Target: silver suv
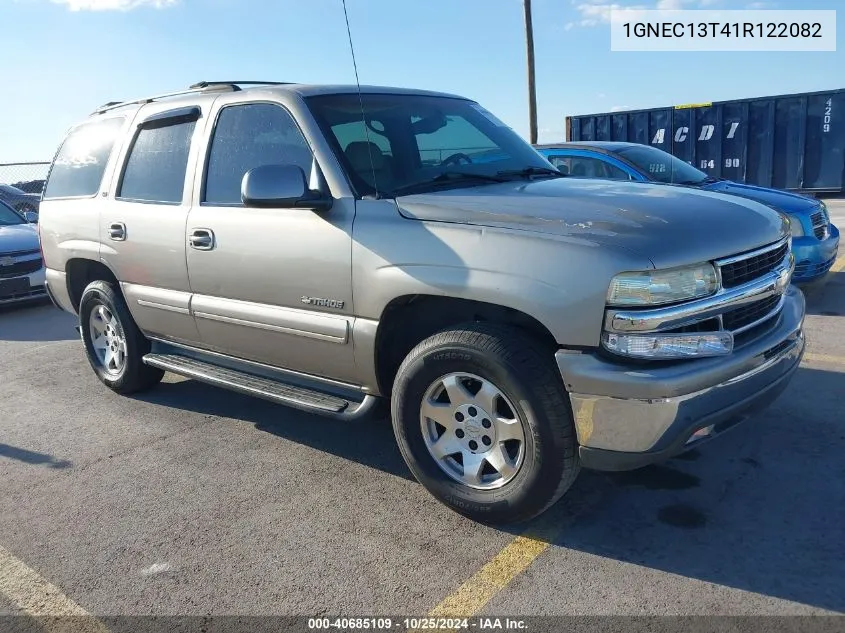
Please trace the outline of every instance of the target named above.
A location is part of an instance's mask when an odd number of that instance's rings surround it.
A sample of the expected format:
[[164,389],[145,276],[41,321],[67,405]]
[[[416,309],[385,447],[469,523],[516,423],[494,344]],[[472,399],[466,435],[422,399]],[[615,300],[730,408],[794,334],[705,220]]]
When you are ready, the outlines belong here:
[[678,187],[566,178],[489,111],[469,99],[431,92],[391,88],[204,81],[180,93],[104,105],[69,133],[56,155],[42,199],[40,223],[49,292],[57,306],[77,314],[88,360],[103,383],[124,395],[151,387],[168,371],[305,410],[351,421],[366,415],[381,398],[390,400],[395,439],[412,473],[437,499],[469,517],[491,522],[523,521],[545,510],[569,488],[581,467],[622,471],[662,460],[718,435],[777,397],[794,373],[803,353],[804,296],[789,283],[793,268],[788,221],[774,210],[753,201]]

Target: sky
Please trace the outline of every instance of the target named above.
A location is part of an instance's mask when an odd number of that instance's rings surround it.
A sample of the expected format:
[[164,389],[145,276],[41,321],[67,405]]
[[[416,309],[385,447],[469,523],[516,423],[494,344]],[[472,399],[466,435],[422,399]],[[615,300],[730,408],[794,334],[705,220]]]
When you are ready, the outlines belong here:
[[[0,45],[4,49],[0,95],[0,163],[50,160],[67,129],[103,103],[178,90],[200,80],[271,80],[310,83],[355,83],[341,0],[0,0]],[[644,53],[610,51],[609,9],[616,7],[707,9],[844,9],[844,0],[613,0],[533,0],[539,142],[565,140],[565,116],[809,91],[844,88],[845,47],[839,34],[836,52]],[[431,89],[460,94],[478,101],[527,139],[528,117],[524,29],[522,0],[346,0],[361,83]]]

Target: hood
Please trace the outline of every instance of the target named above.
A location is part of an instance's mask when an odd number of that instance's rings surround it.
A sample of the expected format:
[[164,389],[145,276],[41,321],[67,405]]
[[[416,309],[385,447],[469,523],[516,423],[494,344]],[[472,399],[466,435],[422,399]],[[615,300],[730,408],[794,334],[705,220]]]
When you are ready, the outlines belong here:
[[748,199],[677,186],[568,178],[556,179],[511,182],[398,197],[396,202],[402,215],[410,219],[447,222],[522,230],[586,240],[613,248],[623,248],[650,259],[657,269],[711,260],[751,250],[789,235],[789,227],[785,218],[771,209]]
[[775,208],[780,211],[788,213],[807,214],[818,210],[819,202],[813,198],[780,190],[729,181],[718,181],[702,185],[703,190],[725,193],[742,197],[762,203]]
[[0,226],[0,256],[11,252],[28,251],[37,251],[39,248],[39,240],[36,225],[28,224],[5,226]]

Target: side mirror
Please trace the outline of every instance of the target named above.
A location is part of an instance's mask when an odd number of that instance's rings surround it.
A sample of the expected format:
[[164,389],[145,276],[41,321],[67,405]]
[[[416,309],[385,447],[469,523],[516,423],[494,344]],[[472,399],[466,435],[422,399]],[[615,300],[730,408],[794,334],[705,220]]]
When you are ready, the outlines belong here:
[[299,166],[293,165],[269,164],[250,169],[242,179],[241,196],[244,206],[262,208],[309,208],[317,210],[326,210],[331,207],[332,199],[321,192],[309,189],[304,171]]
[[38,213],[27,210],[23,214],[24,219],[29,223],[38,223]]

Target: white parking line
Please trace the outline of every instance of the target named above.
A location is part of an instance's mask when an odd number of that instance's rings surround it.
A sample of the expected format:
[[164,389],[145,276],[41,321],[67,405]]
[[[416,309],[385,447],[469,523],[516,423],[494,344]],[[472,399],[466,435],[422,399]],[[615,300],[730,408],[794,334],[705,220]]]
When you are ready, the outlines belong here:
[[108,629],[98,620],[64,594],[60,589],[43,578],[35,571],[0,545],[0,593],[24,614],[39,618],[39,623],[43,629],[52,633],[67,633],[71,631],[83,633],[109,633]]

